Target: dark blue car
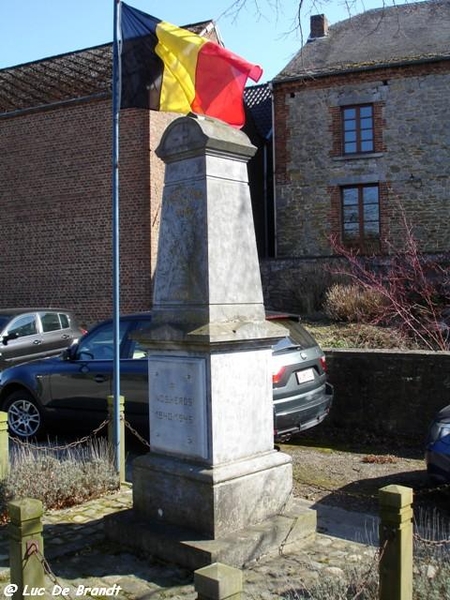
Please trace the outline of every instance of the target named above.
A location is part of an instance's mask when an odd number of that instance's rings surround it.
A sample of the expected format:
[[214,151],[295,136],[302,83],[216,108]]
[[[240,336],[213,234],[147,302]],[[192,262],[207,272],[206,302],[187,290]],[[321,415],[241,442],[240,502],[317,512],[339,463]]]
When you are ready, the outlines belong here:
[[432,481],[439,484],[450,483],[450,405],[449,404],[437,413],[429,429],[426,447],[425,458],[427,469],[427,473]]

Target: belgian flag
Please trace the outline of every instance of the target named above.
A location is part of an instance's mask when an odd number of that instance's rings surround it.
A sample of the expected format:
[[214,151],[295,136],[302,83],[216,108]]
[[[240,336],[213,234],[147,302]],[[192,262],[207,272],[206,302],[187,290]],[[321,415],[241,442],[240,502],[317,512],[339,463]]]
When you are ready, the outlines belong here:
[[257,82],[263,73],[261,68],[248,62],[219,45],[189,31],[153,17],[122,2],[120,19],[121,35],[121,108],[142,108],[187,114],[191,112],[211,116],[222,120],[235,127],[241,128],[245,121],[243,102],[243,93],[248,77]]

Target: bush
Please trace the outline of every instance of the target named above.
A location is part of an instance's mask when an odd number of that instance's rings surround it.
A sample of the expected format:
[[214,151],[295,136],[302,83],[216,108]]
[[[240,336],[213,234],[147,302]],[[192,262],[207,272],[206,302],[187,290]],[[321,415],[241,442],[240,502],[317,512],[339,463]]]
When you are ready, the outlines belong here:
[[117,489],[119,485],[118,476],[116,472],[110,447],[105,439],[93,439],[83,446],[74,446],[61,450],[50,447],[41,447],[23,443],[12,448],[10,475],[0,483],[0,511],[4,513],[8,502],[26,497],[40,499],[46,509],[58,509],[81,503],[87,500],[99,497],[105,493]]
[[358,322],[369,323],[373,322],[382,312],[385,302],[383,296],[375,291],[366,289],[355,284],[342,284],[336,283],[327,290],[324,306],[324,309],[328,317],[336,321]]

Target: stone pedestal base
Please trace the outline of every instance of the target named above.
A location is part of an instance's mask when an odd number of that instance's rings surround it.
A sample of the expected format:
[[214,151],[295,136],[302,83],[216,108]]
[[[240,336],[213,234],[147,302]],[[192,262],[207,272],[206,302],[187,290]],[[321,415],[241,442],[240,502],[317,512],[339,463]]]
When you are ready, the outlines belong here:
[[240,567],[265,555],[296,550],[314,537],[316,530],[316,512],[292,500],[292,471],[291,458],[284,453],[273,450],[250,458],[214,467],[153,453],[137,458],[133,464],[133,509],[105,519],[106,532],[109,539],[135,550],[194,570],[215,562],[221,562],[231,566]]
[[240,568],[262,557],[297,551],[315,538],[317,524],[315,511],[304,507],[293,499],[282,513],[271,517],[258,524],[247,527],[214,540],[204,539],[196,532],[186,528],[164,525],[157,521],[140,518],[133,509],[105,517],[105,531],[109,540],[129,548],[133,551],[180,565],[193,571],[210,564],[220,562],[235,567]]
[[262,521],[268,517],[281,513],[290,499],[292,490],[292,468],[290,456],[273,450],[247,459],[213,467],[164,455],[150,453],[135,460],[133,464],[133,508],[138,518],[148,519],[163,526],[172,525],[190,529],[208,539],[215,539]]

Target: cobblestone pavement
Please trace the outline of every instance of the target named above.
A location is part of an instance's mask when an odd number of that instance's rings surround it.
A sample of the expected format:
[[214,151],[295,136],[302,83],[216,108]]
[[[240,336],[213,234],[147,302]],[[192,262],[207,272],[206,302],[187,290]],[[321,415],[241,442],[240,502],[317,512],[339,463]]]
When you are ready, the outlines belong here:
[[[161,600],[196,599],[192,573],[174,565],[155,562],[143,556],[137,556],[104,540],[102,517],[107,514],[130,507],[132,503],[132,489],[126,486],[118,493],[68,509],[46,513],[44,517],[44,554],[50,568],[46,581],[44,593],[46,598],[54,597],[69,598],[108,596],[124,599]],[[243,598],[250,600],[269,600],[300,597],[294,591],[312,584],[325,574],[334,577],[341,577],[344,570],[362,562],[373,565],[376,546],[369,543],[360,543],[341,537],[318,533],[316,540],[294,554],[263,559],[243,570],[244,588]],[[9,561],[7,531],[3,526],[0,542],[0,597],[9,597]]]

